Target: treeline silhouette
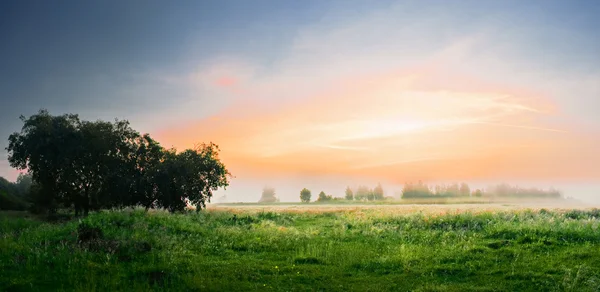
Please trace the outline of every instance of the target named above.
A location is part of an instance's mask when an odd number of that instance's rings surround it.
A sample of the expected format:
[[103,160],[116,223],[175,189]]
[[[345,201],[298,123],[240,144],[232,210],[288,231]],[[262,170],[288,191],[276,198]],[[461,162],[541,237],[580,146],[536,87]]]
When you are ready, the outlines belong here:
[[504,183],[489,187],[486,190],[478,189],[472,191],[468,184],[464,183],[456,183],[445,185],[439,185],[429,186],[421,181],[414,183],[406,183],[403,188],[401,197],[403,199],[426,198],[449,198],[472,197],[487,197],[510,198],[526,198],[555,199],[562,198],[562,194],[557,190],[551,188],[548,190],[544,190],[536,188],[525,188],[514,186]]
[[[131,128],[128,121],[115,120],[114,122],[80,120],[77,114],[54,116],[41,109],[38,113],[27,118],[21,116],[23,126],[20,132],[16,132],[9,136],[8,159],[11,166],[20,170],[26,170],[31,181],[28,194],[18,197],[27,201],[32,211],[54,213],[58,209],[74,209],[76,214],[88,215],[89,211],[111,208],[142,206],[146,208],[165,208],[172,212],[180,211],[191,205],[200,210],[212,196],[213,191],[228,186],[231,175],[218,157],[219,147],[212,143],[199,145],[192,149],[188,149],[179,152],[175,149],[165,149],[147,134],[141,134]],[[15,191],[4,191],[2,197],[13,201]]]
[[[562,194],[557,190],[552,188],[546,190],[535,188],[525,188],[511,185],[504,183],[491,186],[486,189],[478,189],[472,190],[467,183],[459,183],[428,185],[419,180],[416,184],[411,182],[404,184],[401,194],[401,199],[432,199],[455,198],[483,197],[486,198],[519,198],[558,199],[563,198]],[[360,185],[354,189],[348,186],[345,191],[345,198],[331,196],[322,191],[318,194],[316,202],[339,201],[339,200],[354,201],[380,201],[394,198],[386,195],[385,197],[383,188],[380,183],[376,187],[370,188],[364,185]],[[265,187],[258,203],[269,203],[280,202],[275,193],[275,189],[271,187]],[[312,197],[309,189],[303,188],[300,193],[300,200],[305,203],[310,202]]]
[[359,186],[354,190],[348,186],[345,191],[345,199],[350,201],[354,200],[359,201],[377,201],[385,199],[383,187],[379,183],[376,187],[372,188],[362,185]]

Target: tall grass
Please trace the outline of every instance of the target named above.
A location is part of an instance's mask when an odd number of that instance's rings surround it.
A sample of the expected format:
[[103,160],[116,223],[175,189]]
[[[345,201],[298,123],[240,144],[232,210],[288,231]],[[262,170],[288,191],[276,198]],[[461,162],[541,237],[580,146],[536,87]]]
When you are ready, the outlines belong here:
[[449,291],[487,290],[494,291],[600,291],[600,210],[540,211],[522,210],[517,211],[398,214],[387,209],[374,208],[311,212],[239,211],[234,212],[211,210],[194,213],[173,215],[162,212],[124,211],[109,211],[93,214],[86,218],[57,223],[49,223],[13,215],[0,215],[0,291],[93,291],[97,290],[134,291],[172,290],[244,291],[253,290],[402,291],[406,290]]

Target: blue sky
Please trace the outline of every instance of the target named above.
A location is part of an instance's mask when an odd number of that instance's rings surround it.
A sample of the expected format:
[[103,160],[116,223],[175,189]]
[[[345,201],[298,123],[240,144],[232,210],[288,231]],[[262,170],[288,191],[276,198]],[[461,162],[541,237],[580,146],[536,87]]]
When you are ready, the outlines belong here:
[[[475,76],[482,87],[490,85],[496,89],[514,88],[528,93],[518,101],[520,105],[541,105],[552,109],[552,114],[526,117],[518,121],[530,128],[558,128],[573,133],[585,148],[582,154],[597,145],[598,141],[580,137],[597,135],[600,130],[600,53],[600,1],[574,1],[123,1],[1,1],[0,6],[0,126],[0,147],[5,148],[8,134],[20,128],[19,114],[29,115],[44,107],[57,114],[67,112],[79,113],[86,119],[127,118],[142,132],[161,133],[200,123],[208,117],[219,116],[240,102],[248,102],[254,106],[276,110],[288,102],[306,103],[314,96],[337,89],[348,81],[399,70],[436,70],[435,77],[430,77],[427,86],[451,86],[450,76]],[[4,159],[0,159],[0,175],[13,179],[15,175]],[[215,85],[214,79],[229,77],[235,85],[234,89]],[[163,138],[163,144],[179,146],[179,140]],[[193,131],[185,135],[199,139],[211,139]],[[600,162],[597,155],[586,159]],[[598,182],[587,175],[585,181]]]

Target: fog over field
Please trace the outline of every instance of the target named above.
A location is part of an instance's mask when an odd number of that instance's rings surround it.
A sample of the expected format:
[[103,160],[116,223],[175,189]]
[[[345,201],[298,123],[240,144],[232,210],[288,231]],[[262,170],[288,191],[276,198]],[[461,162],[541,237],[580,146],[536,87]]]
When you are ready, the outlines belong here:
[[[299,193],[302,188],[308,188],[316,194],[321,191],[339,197],[344,197],[344,191],[348,185],[353,188],[360,185],[376,186],[380,181],[373,179],[343,179],[332,176],[323,176],[318,178],[294,179],[264,179],[264,181],[250,181],[242,179],[233,179],[231,186],[226,189],[215,192],[214,203],[222,202],[223,195],[227,198],[224,202],[234,203],[235,202],[258,202],[261,196],[261,192],[266,185],[275,188],[277,196],[281,202],[300,202]],[[508,181],[506,182],[524,187],[534,187],[546,189],[553,187],[559,190],[565,198],[571,198],[585,204],[600,205],[600,185],[592,183],[567,183],[539,182],[522,183]],[[400,198],[402,192],[403,184],[386,183],[381,181],[386,196],[391,196],[396,198]],[[490,186],[498,184],[498,181],[488,181],[490,182],[469,183],[470,189],[485,189]]]
[[[198,143],[213,141],[222,149],[221,158],[235,177],[225,193],[231,201],[257,201],[264,185],[274,186],[283,201],[297,201],[301,188],[341,196],[346,186],[382,184],[388,196],[400,191],[405,182],[447,183],[464,181],[479,189],[497,183],[559,189],[567,196],[594,203],[600,198],[600,121],[598,117],[600,68],[597,13],[600,8],[594,1],[469,1],[457,5],[444,1],[383,1],[373,4],[333,0],[302,3],[270,1],[255,3],[189,2],[174,6],[152,2],[141,8],[132,1],[119,6],[114,3],[40,3],[30,6],[18,1],[2,2],[0,18],[4,19],[0,77],[0,148],[6,148],[8,134],[20,130],[19,114],[30,115],[45,107],[53,114],[76,113],[86,120],[126,118],[138,132],[149,133],[166,148],[187,149]],[[13,182],[19,173],[0,155],[0,175]],[[100,18],[95,12],[106,11],[106,18]]]
[[600,291],[600,3],[596,0],[200,0],[52,0],[0,0],[0,291],[592,291]]

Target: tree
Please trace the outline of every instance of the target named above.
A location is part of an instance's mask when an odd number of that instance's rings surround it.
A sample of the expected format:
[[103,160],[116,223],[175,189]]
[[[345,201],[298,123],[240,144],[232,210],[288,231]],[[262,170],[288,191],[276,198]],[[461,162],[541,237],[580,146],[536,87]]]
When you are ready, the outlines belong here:
[[[27,170],[31,177],[31,185],[35,186],[32,198],[35,206],[52,212],[60,206],[75,209],[76,214],[107,208],[142,205],[147,208],[156,207],[164,207],[172,211],[183,210],[189,203],[200,210],[212,196],[212,192],[220,187],[228,186],[231,175],[218,157],[219,147],[212,143],[200,145],[193,149],[188,149],[178,154],[175,149],[166,150],[162,147],[147,134],[141,135],[130,127],[129,122],[117,120],[113,123],[101,121],[81,121],[77,115],[70,114],[59,116],[52,116],[45,110],[41,110],[30,118],[20,117],[24,124],[21,131],[10,135],[8,148],[10,165],[21,170]],[[27,181],[24,177],[21,184],[26,185]]]
[[383,189],[380,183],[378,183],[378,184],[373,190],[374,200],[384,200],[384,198],[385,198]]
[[276,196],[275,189],[272,187],[264,187],[262,193],[262,195],[259,201],[259,203],[268,203],[277,202],[279,201],[277,197]]
[[[405,183],[405,184],[402,191],[402,199],[421,198],[431,198],[436,196],[432,193],[427,184],[426,184],[421,181],[420,180],[417,184],[409,183]],[[441,186],[440,188],[436,188],[436,191],[442,191],[442,190]]]
[[83,211],[85,215],[91,210],[98,210],[104,208],[122,207],[128,204],[131,188],[131,179],[133,175],[133,166],[128,163],[135,150],[132,142],[141,135],[132,129],[127,121],[116,121],[112,123],[101,121],[90,122],[82,120],[77,126],[74,143],[74,149],[70,156],[71,168],[65,171],[67,178],[62,187],[69,195],[69,199],[74,205],[76,213]]
[[460,196],[460,187],[458,183],[453,183],[447,186],[447,188],[446,193],[448,197],[456,197]]
[[39,184],[39,195],[35,196],[35,205],[53,213],[61,202],[68,203],[68,192],[64,186],[70,184],[69,174],[72,170],[73,154],[77,148],[77,127],[79,123],[79,116],[70,114],[59,116],[52,116],[45,110],[40,110],[37,114],[27,118],[20,116],[24,124],[20,133],[14,133],[9,136],[9,146],[5,149],[9,152],[8,160],[11,166],[20,170],[26,170],[32,175],[33,181]]
[[162,162],[164,162],[168,152],[147,134],[133,140],[131,146],[133,150],[130,155],[126,160],[127,166],[123,168],[131,172],[130,177],[128,205],[131,206],[141,205],[148,209],[157,205],[158,196],[157,179],[156,175],[158,174]]
[[156,176],[157,182],[158,198],[157,202],[159,206],[167,209],[172,212],[179,211],[183,211],[188,204],[195,207],[197,211],[206,207],[206,202],[210,202],[213,192],[219,188],[228,186],[231,175],[218,157],[219,149],[216,144],[211,143],[207,144],[202,144],[193,149],[188,149],[178,154],[175,149],[168,150],[163,162],[159,165]]
[[350,200],[350,201],[354,199],[353,193],[352,189],[348,186],[345,191],[345,198],[346,200]]
[[301,202],[307,203],[310,202],[311,196],[311,191],[305,188],[303,188],[300,193],[300,196]]
[[359,186],[356,192],[355,197],[356,200],[364,200],[368,199],[368,198],[370,191],[368,187],[364,186]]
[[373,201],[375,199],[375,195],[374,194],[373,189],[368,189],[367,194],[367,200],[369,201]]
[[482,197],[482,191],[480,189],[476,189],[473,193],[472,196],[477,197]]
[[467,183],[462,183],[460,186],[459,192],[460,196],[464,197],[468,197],[471,193],[470,188]]
[[318,196],[318,197],[317,201],[319,202],[330,201],[333,199],[332,196],[328,195],[330,196],[326,195],[323,191],[321,191]]

